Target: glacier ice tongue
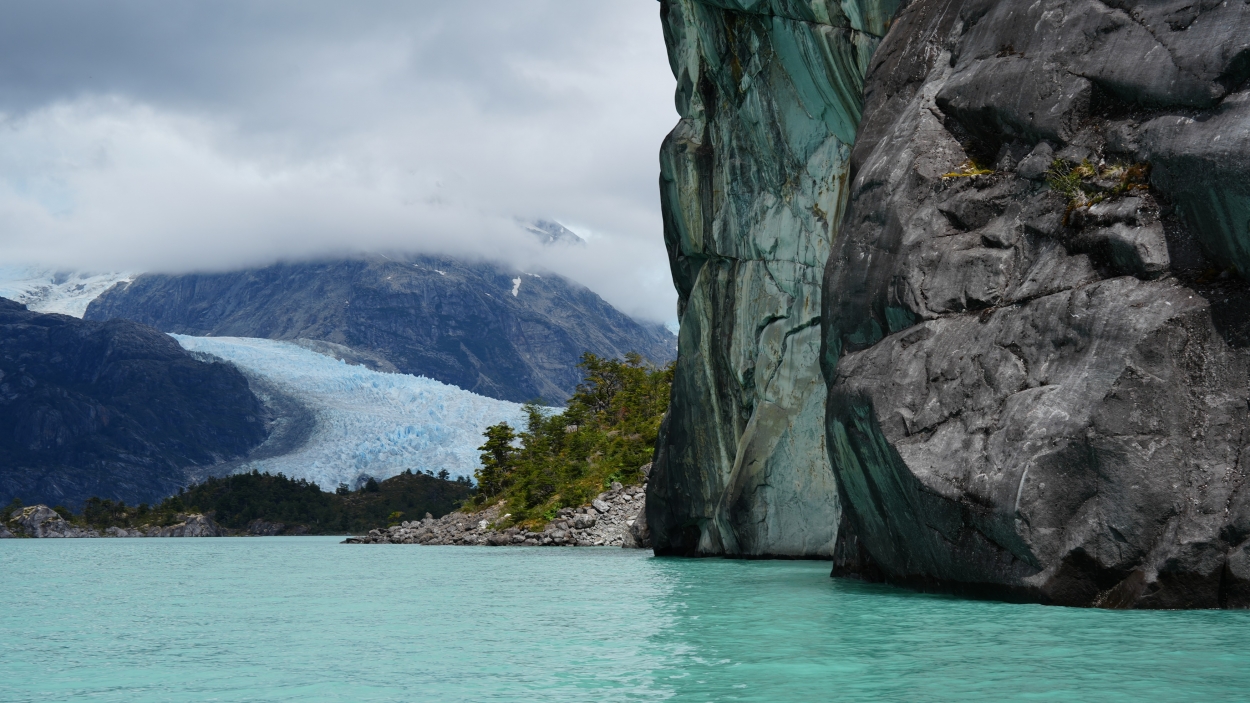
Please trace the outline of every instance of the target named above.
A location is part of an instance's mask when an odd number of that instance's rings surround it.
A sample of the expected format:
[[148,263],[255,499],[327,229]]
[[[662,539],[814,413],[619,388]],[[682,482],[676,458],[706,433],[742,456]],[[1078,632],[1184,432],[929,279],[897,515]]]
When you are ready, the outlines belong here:
[[234,364],[247,375],[260,377],[313,410],[317,423],[308,442],[289,454],[245,463],[240,470],[259,470],[308,480],[328,489],[366,474],[381,480],[407,470],[436,472],[445,469],[453,476],[471,476],[479,464],[479,448],[485,428],[505,420],[515,427],[524,424],[525,415],[520,404],[488,398],[425,377],[372,371],[309,350],[292,343],[265,339],[171,335],[188,351],[208,354]]

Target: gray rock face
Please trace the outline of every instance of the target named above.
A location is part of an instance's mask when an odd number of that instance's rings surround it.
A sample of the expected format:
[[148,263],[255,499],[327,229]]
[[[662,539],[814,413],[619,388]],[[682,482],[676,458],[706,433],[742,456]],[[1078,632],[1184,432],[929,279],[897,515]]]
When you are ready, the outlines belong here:
[[1245,486],[1250,456],[1250,367],[1246,272],[1250,270],[1250,102],[1250,3],[918,0],[903,11],[873,59],[865,90],[864,118],[852,158],[854,176],[844,227],[826,268],[822,319],[828,443],[845,513],[833,572],[924,587],[986,592],[1056,604],[1154,608],[1250,606],[1250,494]]
[[431,257],[375,257],[274,265],[263,268],[212,274],[162,275],[148,274],[110,289],[89,305],[85,320],[133,319],[166,332],[203,336],[240,336],[285,340],[376,370],[422,375],[484,395],[522,403],[539,398],[561,405],[583,379],[576,365],[585,351],[616,359],[633,350],[656,364],[668,363],[674,356],[675,338],[661,323],[640,323],[622,313],[588,289],[555,274],[521,272],[490,264]]
[[647,519],[657,554],[830,556],[840,515],[836,487],[829,470],[823,430],[823,385],[818,366],[821,274],[842,215],[851,146],[860,117],[862,77],[896,4],[893,0],[662,0],[661,11],[670,62],[677,80],[676,102],[681,119],[662,145],[660,185],[667,247],[679,302],[679,349],[670,414],[661,433],[647,501]]

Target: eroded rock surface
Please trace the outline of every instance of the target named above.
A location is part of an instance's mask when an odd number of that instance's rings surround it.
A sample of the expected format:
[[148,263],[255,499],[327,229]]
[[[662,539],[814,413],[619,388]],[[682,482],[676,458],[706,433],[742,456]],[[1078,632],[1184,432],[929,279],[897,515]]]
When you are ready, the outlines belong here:
[[679,299],[679,349],[670,414],[662,430],[646,515],[657,554],[830,556],[840,514],[836,486],[829,470],[823,430],[824,389],[818,365],[821,274],[842,215],[850,149],[860,117],[862,77],[897,2],[890,0],[662,0],[661,13],[671,66],[677,79],[676,103],[681,119],[662,146],[660,183],[666,242]]
[[852,159],[854,176],[845,224],[826,269],[823,319],[828,443],[845,510],[834,573],[928,587],[981,591],[1057,604],[1171,608],[1250,605],[1248,470],[1250,371],[1246,273],[1250,272],[1250,91],[1250,3],[918,0],[902,12],[874,58],[866,85],[865,115]]

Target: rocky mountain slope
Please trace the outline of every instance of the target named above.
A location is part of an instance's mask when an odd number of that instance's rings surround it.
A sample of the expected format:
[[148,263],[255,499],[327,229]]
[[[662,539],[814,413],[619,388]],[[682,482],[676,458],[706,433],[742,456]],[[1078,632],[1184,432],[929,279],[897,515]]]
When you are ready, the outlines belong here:
[[840,512],[824,434],[824,386],[818,362],[822,273],[841,220],[851,149],[861,112],[861,85],[870,58],[896,6],[895,0],[855,0],[839,4],[822,0],[661,0],[661,14],[670,61],[677,81],[676,102],[681,119],[661,147],[661,192],[666,242],[679,299],[680,345],[670,415],[661,436],[648,498],[648,517],[657,553],[831,556]]
[[1091,0],[916,0],[896,20],[868,71],[864,118],[851,160],[854,177],[845,223],[826,270],[823,293],[828,442],[845,512],[834,572],[926,587],[983,592],[1056,604],[1167,608],[1250,606],[1250,416],[1250,325],[1250,88],[1250,4],[1243,2],[1098,2]]
[[616,358],[634,350],[656,363],[667,363],[675,353],[675,339],[662,325],[643,325],[614,309],[594,293],[555,274],[514,271],[493,265],[429,257],[398,259],[376,256],[311,263],[282,264],[230,273],[178,275],[145,274],[105,292],[86,309],[86,320],[132,319],[168,332],[199,336],[256,337],[283,340],[318,340],[373,357],[377,368],[424,376],[493,398],[521,402],[540,398],[549,403],[562,403],[581,379],[576,364],[583,351]]
[[131,502],[155,502],[186,484],[186,467],[207,466],[242,456],[266,438],[264,410],[241,373],[229,365],[197,362],[165,334],[131,321],[85,322],[68,316],[36,313],[13,301],[0,299],[0,442],[0,504],[17,497],[26,502],[76,505],[92,495]]

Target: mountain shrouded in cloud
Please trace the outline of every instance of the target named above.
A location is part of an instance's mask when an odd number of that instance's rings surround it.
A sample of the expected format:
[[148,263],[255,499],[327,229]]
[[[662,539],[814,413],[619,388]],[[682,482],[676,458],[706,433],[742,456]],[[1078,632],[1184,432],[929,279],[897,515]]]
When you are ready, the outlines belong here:
[[[537,263],[587,285],[627,314],[655,320],[671,320],[675,304],[662,241],[654,151],[673,120],[672,83],[653,2],[587,3],[576,0],[466,3],[192,2],[85,4],[53,0],[10,4],[0,36],[0,258],[13,263],[102,271],[212,271],[365,251],[394,251],[491,258],[525,268]],[[587,241],[585,247],[544,247],[523,223],[557,220]]]

